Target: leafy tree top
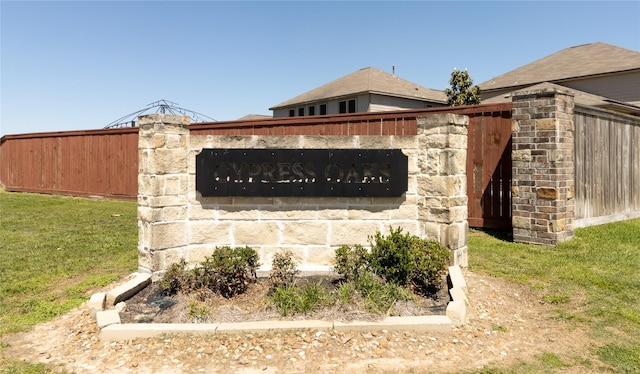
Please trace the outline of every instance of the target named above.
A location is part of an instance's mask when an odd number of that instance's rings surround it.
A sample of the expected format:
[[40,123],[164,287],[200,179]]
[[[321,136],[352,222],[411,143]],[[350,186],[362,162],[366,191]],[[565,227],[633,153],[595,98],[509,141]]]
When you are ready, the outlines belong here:
[[450,106],[469,105],[480,104],[481,100],[480,95],[480,89],[477,85],[473,86],[473,81],[466,69],[463,71],[458,71],[455,67],[449,80],[450,88],[445,89],[444,91],[448,98],[448,105]]

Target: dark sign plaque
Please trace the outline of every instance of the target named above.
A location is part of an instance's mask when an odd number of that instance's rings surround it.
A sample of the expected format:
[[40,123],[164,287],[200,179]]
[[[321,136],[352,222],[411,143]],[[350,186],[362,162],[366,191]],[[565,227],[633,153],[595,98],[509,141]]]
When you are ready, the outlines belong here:
[[408,157],[399,149],[204,149],[196,157],[196,188],[203,197],[242,196],[271,197],[400,197],[407,190],[408,180]]

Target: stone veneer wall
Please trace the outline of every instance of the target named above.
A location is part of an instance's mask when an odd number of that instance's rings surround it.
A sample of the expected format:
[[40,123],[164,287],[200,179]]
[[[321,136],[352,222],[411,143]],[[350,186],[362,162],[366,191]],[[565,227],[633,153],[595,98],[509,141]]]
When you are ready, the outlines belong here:
[[[302,271],[322,271],[331,268],[335,248],[345,244],[369,245],[369,237],[378,230],[387,235],[390,225],[424,238],[438,240],[452,251],[452,263],[467,267],[467,230],[466,161],[468,117],[450,114],[437,114],[418,118],[418,136],[189,136],[189,117],[158,114],[139,117],[139,173],[138,182],[139,270],[145,272],[160,272],[183,257],[190,263],[199,262],[212,253],[216,246],[250,246],[259,252],[264,270],[269,268],[273,254],[283,250],[291,250],[300,263]],[[392,198],[211,197],[203,198],[195,191],[195,156],[204,148],[328,148],[377,149],[400,148],[408,156],[409,170],[408,190],[402,197]]]
[[512,220],[514,241],[547,245],[553,245],[572,238],[574,221],[575,187],[573,150],[574,144],[574,126],[573,119],[574,97],[569,90],[558,88],[540,88],[513,93],[512,99],[513,104],[512,159]]

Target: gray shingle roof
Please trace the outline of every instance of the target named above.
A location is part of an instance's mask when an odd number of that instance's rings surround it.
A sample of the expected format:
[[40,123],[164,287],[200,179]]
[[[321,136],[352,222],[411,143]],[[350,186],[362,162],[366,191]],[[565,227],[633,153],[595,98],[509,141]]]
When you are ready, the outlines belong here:
[[573,78],[584,77],[640,69],[640,52],[634,51],[604,43],[599,42],[577,46],[570,47],[501,75],[478,85],[482,91],[512,87],[527,86],[543,82],[556,82]]
[[512,102],[512,95],[516,92],[523,92],[544,89],[554,89],[569,92],[574,95],[574,100],[576,104],[584,106],[599,107],[605,109],[610,109],[629,114],[638,115],[640,114],[640,107],[627,103],[620,102],[601,96],[547,82],[544,82],[502,95],[498,95],[481,102],[484,104],[490,104],[508,102]]
[[373,93],[396,97],[400,97],[446,104],[447,98],[443,91],[426,88],[411,82],[405,80],[372,67],[367,67],[347,75],[288,100],[274,106],[269,110],[295,105],[299,105],[324,100],[334,99],[347,96],[365,93]]

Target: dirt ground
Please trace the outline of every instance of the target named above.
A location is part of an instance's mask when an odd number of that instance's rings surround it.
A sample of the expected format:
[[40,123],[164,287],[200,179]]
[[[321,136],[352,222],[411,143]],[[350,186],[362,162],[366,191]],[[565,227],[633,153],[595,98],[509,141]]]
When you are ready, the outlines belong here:
[[[562,320],[552,319],[552,306],[541,304],[541,296],[522,286],[465,270],[464,274],[470,293],[470,321],[449,333],[430,333],[379,331],[343,333],[332,331],[313,331],[284,333],[164,337],[155,339],[139,339],[123,342],[101,342],[95,323],[85,305],[50,322],[36,326],[32,331],[3,337],[2,341],[11,345],[4,352],[6,357],[44,363],[54,370],[81,373],[333,373],[341,372],[366,373],[437,373],[470,370],[495,365],[507,365],[521,360],[534,361],[533,356],[543,352],[551,352],[568,359],[583,354],[594,342],[581,330],[573,328]],[[570,368],[563,372],[581,372]]]

